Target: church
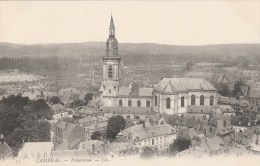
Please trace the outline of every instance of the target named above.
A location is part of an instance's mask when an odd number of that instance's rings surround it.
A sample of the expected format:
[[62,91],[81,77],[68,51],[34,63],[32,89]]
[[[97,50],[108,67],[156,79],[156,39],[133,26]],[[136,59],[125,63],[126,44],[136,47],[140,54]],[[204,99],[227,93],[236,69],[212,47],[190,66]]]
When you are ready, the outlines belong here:
[[156,85],[152,88],[139,87],[136,85],[130,85],[127,87],[121,86],[120,69],[121,58],[118,52],[118,42],[115,36],[115,27],[112,15],[111,17],[109,29],[109,37],[106,42],[106,54],[102,57],[103,65],[103,73],[102,84],[100,89],[101,93],[102,105],[103,109],[113,109],[113,108],[131,111],[144,110],[150,111],[158,113],[173,114],[183,114],[187,112],[187,107],[191,105],[198,106],[210,106],[216,105],[216,100],[217,94],[216,90],[212,84],[205,79],[201,78],[164,78]]

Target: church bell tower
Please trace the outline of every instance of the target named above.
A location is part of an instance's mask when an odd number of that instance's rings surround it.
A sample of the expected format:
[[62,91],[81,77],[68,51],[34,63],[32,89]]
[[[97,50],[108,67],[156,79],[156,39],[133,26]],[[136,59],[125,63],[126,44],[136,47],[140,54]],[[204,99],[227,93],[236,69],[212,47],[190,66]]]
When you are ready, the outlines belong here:
[[[118,42],[116,38],[115,37],[115,28],[113,20],[113,17],[111,16],[109,31],[109,37],[106,42],[106,54],[102,57],[103,65],[103,74],[102,85],[101,89],[103,96],[103,104],[106,106],[112,106],[114,105],[112,100],[110,99],[112,98],[117,96],[118,94],[120,82],[119,73],[119,69],[121,57],[118,54]],[[109,99],[105,99],[105,98],[109,98]]]

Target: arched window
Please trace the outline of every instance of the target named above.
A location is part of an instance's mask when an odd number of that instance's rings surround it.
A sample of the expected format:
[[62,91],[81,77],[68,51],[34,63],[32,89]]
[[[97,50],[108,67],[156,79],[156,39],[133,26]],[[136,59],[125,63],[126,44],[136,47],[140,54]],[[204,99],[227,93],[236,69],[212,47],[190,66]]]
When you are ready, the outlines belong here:
[[137,107],[141,107],[141,101],[137,101]]
[[123,106],[123,101],[121,100],[119,100],[119,106]]
[[127,115],[127,119],[130,119],[131,118],[130,115]]
[[200,105],[204,105],[204,96],[202,94],[200,97]]
[[140,119],[140,117],[139,116],[135,116],[135,119]]
[[181,97],[181,107],[184,107],[184,97]]
[[112,66],[109,66],[108,69],[108,78],[112,78],[113,71]]
[[171,100],[172,99],[168,98],[166,100],[166,108],[171,108]]
[[130,100],[128,100],[128,106],[131,107],[132,105],[132,101]]
[[150,101],[146,101],[146,107],[150,107]]
[[210,96],[210,105],[214,105],[214,96]]
[[157,107],[157,96],[155,96],[155,104]]
[[195,95],[192,95],[191,98],[191,105],[195,105]]

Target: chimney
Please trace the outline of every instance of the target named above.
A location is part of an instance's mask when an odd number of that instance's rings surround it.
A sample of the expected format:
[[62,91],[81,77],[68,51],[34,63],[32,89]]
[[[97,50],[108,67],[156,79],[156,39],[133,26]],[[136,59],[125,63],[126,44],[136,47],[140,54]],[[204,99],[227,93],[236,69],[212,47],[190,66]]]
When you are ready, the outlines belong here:
[[251,122],[248,122],[248,126],[249,128],[251,124],[249,123]]

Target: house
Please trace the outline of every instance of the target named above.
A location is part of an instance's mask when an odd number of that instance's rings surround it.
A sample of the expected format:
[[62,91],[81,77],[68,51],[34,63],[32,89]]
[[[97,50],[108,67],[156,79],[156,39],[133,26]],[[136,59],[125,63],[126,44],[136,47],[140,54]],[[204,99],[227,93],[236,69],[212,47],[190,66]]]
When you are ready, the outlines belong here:
[[53,104],[55,105],[50,105],[50,107],[53,112],[53,116],[51,122],[51,123],[55,123],[64,118],[71,118],[72,116],[73,115],[68,112],[70,111],[67,111],[67,108],[60,104]]
[[13,157],[12,150],[9,145],[5,142],[3,135],[1,135],[0,140],[0,160],[4,160],[10,158],[12,158]]
[[187,109],[187,114],[184,116],[194,117],[197,121],[198,119],[202,120],[205,120],[210,118],[210,114],[212,114],[212,111],[213,107],[211,106],[197,106],[191,105],[193,106],[188,106]]
[[260,88],[250,88],[249,86],[248,91],[246,97],[246,98],[249,102],[251,104],[256,106],[260,106]]
[[85,141],[85,133],[84,129],[79,126],[75,124],[62,121],[58,121],[52,128],[51,133],[51,138],[54,143],[55,147],[55,150],[66,150],[77,149],[80,143],[81,142]]
[[259,152],[260,152],[260,134],[259,129],[257,129],[251,139],[249,143],[249,147],[250,146],[252,151]]
[[104,114],[108,114],[113,113],[115,115],[120,115],[125,119],[132,119],[136,121],[143,120],[145,120],[146,116],[149,115],[155,115],[155,112],[151,111],[149,108],[143,107],[145,108],[139,107],[135,108],[131,107],[103,107],[101,111],[100,112]]
[[216,114],[220,114],[230,116],[235,116],[236,115],[236,111],[229,105],[217,105],[214,109],[214,113]]
[[101,154],[105,154],[109,151],[108,150],[106,143],[102,141],[96,140],[88,140],[90,141],[81,142],[79,145],[79,150],[87,150],[94,154],[98,155]]
[[233,91],[234,89],[234,85],[236,80],[234,79],[233,78],[230,74],[226,73],[214,73],[212,76],[211,80],[209,81],[217,88],[224,86],[227,86],[230,91]]
[[153,123],[151,123],[145,122],[145,123],[138,125],[132,126],[122,131],[123,137],[124,138],[129,141],[135,143],[139,150],[146,146],[150,147],[154,150],[164,152],[168,150],[171,143],[173,143],[177,136],[176,135],[172,126],[168,124],[161,125],[157,125]]
[[108,144],[108,148],[110,152],[110,156],[113,158],[116,157],[131,156],[141,153],[140,152],[139,148],[136,147],[136,144],[128,140],[123,137],[123,133],[121,132],[119,133],[118,134],[116,140],[113,142]]
[[18,157],[21,159],[33,159],[46,158],[50,158],[51,156],[51,154],[54,150],[54,146],[53,142],[25,142],[19,152]]
[[200,146],[199,146],[201,150],[206,152],[212,155],[218,155],[224,152],[225,150],[225,148],[223,140],[219,137],[216,136],[216,137],[209,138],[204,141],[201,142]]
[[108,121],[110,117],[106,116],[99,116],[95,117],[89,116],[88,117],[80,119],[79,118],[79,122],[78,122],[81,128],[82,127],[85,131],[85,136],[86,140],[90,140],[93,133],[97,131],[102,132],[106,132],[107,128]]

